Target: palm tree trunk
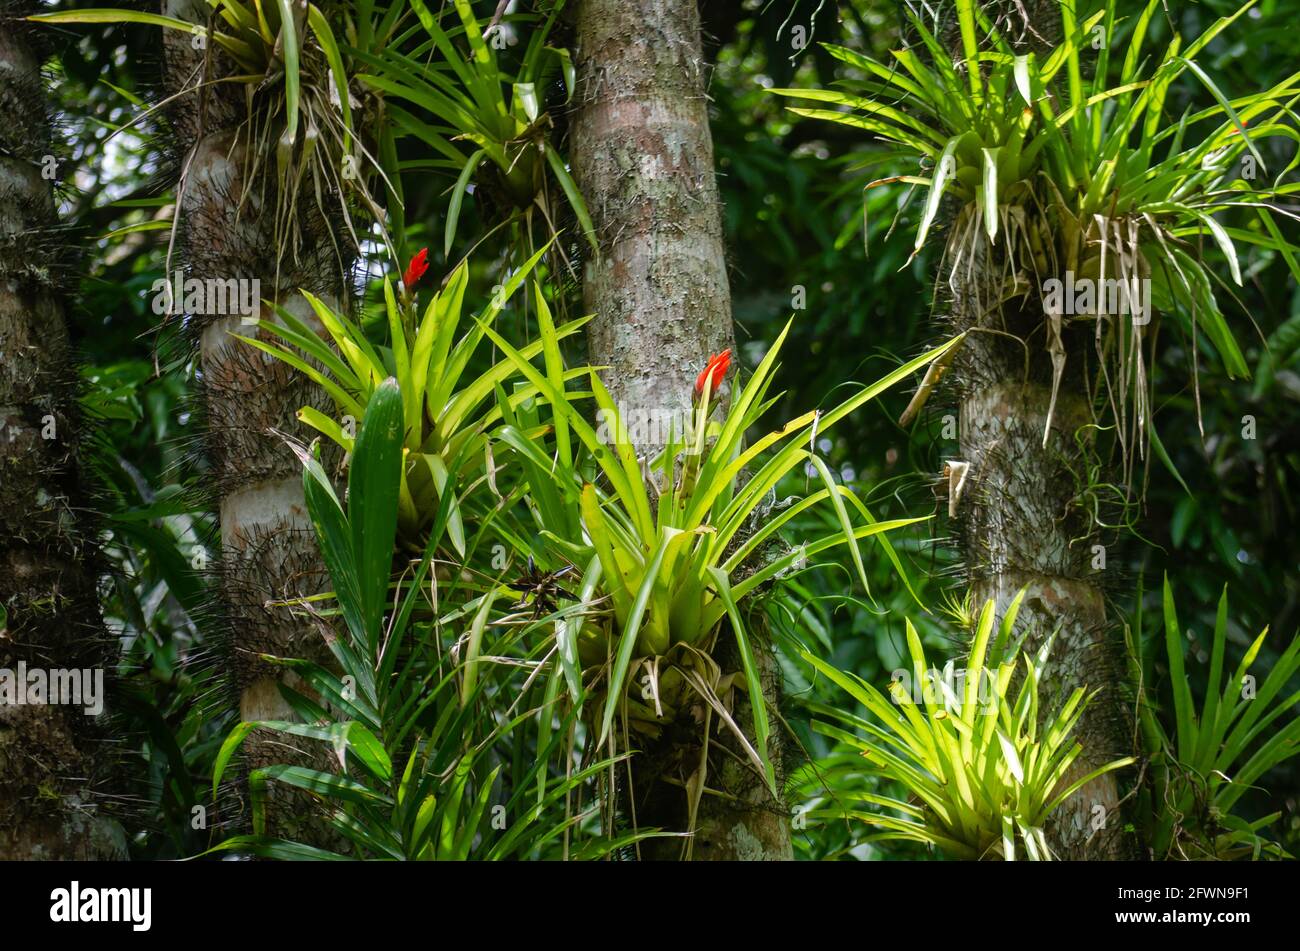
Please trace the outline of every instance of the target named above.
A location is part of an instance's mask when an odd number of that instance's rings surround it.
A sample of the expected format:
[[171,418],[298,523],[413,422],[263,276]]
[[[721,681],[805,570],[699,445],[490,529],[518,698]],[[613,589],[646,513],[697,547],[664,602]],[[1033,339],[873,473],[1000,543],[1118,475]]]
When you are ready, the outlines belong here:
[[[696,0],[581,0],[576,10],[579,100],[572,128],[573,171],[590,209],[600,244],[600,255],[586,265],[583,303],[595,316],[589,334],[591,363],[610,367],[604,378],[625,420],[686,419],[694,381],[709,355],[734,346],[730,294],[725,260]],[[709,785],[724,795],[704,795],[695,832],[695,859],[787,859],[792,856],[788,810],[768,792],[758,775],[726,756],[709,771]],[[632,774],[637,825],[685,829],[684,793],[652,764],[693,762],[689,753],[673,749],[648,751]],[[769,645],[760,651],[769,705],[777,702],[781,678]],[[647,425],[637,451],[652,453],[662,434]],[[643,856],[674,857],[679,847],[669,839],[667,846],[642,847]],[[739,669],[739,659],[720,649],[717,656],[725,671]],[[771,758],[780,763],[779,738]]]
[[[1131,751],[1133,734],[1124,708],[1122,644],[1107,617],[1104,587],[1104,549],[1095,524],[1076,502],[1079,480],[1087,477],[1086,449],[1076,441],[1091,418],[1079,373],[1063,378],[1048,430],[1051,393],[1050,369],[1037,364],[1025,375],[1024,349],[1018,342],[978,330],[969,337],[954,368],[960,386],[959,437],[961,459],[970,465],[957,510],[971,589],[976,605],[992,599],[1000,615],[1023,587],[1026,592],[1017,623],[1031,631],[1031,650],[1056,632],[1044,683],[1044,710],[1056,709],[1077,686],[1097,691],[1075,730],[1084,750],[1072,773],[1071,780]],[[1060,809],[1051,838],[1054,849],[1065,858],[1127,858],[1115,774],[1107,774],[1086,786]],[[1039,327],[1021,325],[1003,309],[998,318],[978,320],[964,310],[968,299],[959,296],[952,308],[958,327],[994,328],[1021,336],[1032,350],[1041,345],[1042,313],[1030,315]],[[1067,366],[1081,367],[1088,357],[1084,330],[1064,333]]]
[[104,627],[97,600],[98,558],[78,453],[78,384],[66,322],[62,282],[69,277],[54,203],[52,128],[34,35],[11,4],[0,9],[0,675],[8,681],[0,690],[0,859],[125,859],[126,843],[119,826],[101,812],[100,785],[111,776],[113,759],[103,718],[48,694],[37,704],[15,681],[28,681],[21,671],[91,671],[91,687],[113,662],[112,642]]
[[[307,437],[294,415],[301,406],[312,405],[331,415],[333,406],[320,388],[284,364],[263,355],[231,335],[258,333],[242,316],[208,313],[190,315],[197,337],[206,412],[211,483],[219,497],[221,553],[217,575],[222,625],[230,641],[229,661],[242,721],[297,719],[278,689],[284,674],[258,659],[259,653],[331,663],[318,628],[278,603],[325,589],[327,582],[303,499],[300,463],[272,430]],[[182,158],[178,197],[178,243],[188,276],[193,279],[259,281],[261,298],[276,302],[323,335],[324,331],[299,290],[307,289],[336,309],[345,295],[345,270],[352,262],[311,200],[300,202],[300,243],[281,249],[275,225],[276,203],[283,183],[275,180],[275,156],[251,152],[242,124],[248,116],[242,84],[193,88],[228,69],[217,50],[196,49],[191,37],[169,30],[165,37],[165,65],[171,92],[190,88],[177,102],[170,118],[179,142],[193,144]],[[307,763],[315,754],[285,749],[282,737],[258,733],[245,746],[248,768],[287,762]],[[285,797],[284,807],[272,810],[274,835],[319,842],[296,797]],[[164,13],[206,24],[208,7],[193,0],[164,0]],[[263,306],[262,318],[275,317]]]
[[[1063,325],[1056,356],[1064,359],[1053,408],[1054,370],[1049,322],[1036,291],[1005,301],[996,247],[974,265],[945,273],[955,328],[972,331],[952,367],[959,391],[959,440],[961,460],[969,465],[957,510],[969,582],[976,606],[993,599],[1000,615],[1023,587],[1026,591],[1017,625],[1030,631],[1027,647],[1035,650],[1045,637],[1055,637],[1043,685],[1045,710],[1057,709],[1076,687],[1097,690],[1075,731],[1083,750],[1067,782],[1132,751],[1133,732],[1125,704],[1123,645],[1106,612],[1106,550],[1097,524],[1079,500],[1079,488],[1096,475],[1087,471],[1093,459],[1088,381],[1092,327]],[[1116,775],[1113,771],[1086,785],[1059,810],[1047,834],[1055,852],[1063,858],[1132,858],[1136,842],[1123,829]],[[991,0],[985,11],[1028,48],[1059,34],[1059,7],[1055,2]]]

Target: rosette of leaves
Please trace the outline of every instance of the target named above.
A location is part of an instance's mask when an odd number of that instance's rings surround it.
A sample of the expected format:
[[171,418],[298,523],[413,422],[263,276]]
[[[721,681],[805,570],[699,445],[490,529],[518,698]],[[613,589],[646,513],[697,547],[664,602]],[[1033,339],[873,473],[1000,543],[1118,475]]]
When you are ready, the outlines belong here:
[[[229,65],[202,78],[222,85],[237,84],[247,91],[248,114],[240,130],[260,174],[263,155],[275,159],[277,245],[281,255],[297,245],[298,201],[315,200],[324,219],[334,220],[334,208],[323,205],[323,195],[353,196],[382,230],[385,218],[370,194],[367,183],[380,171],[378,158],[371,153],[385,136],[382,99],[369,87],[352,79],[356,59],[400,41],[404,3],[312,3],[306,0],[199,0],[209,10],[209,22],[201,24],[158,13],[127,9],[72,9],[40,14],[31,19],[49,23],[130,23],[156,26],[192,35],[197,48],[211,56],[214,48]],[[346,200],[337,203],[355,248],[360,246]]]
[[[409,0],[426,38],[407,47],[394,44],[370,53],[356,53],[369,69],[357,79],[385,95],[396,136],[416,138],[432,156],[404,166],[441,170],[455,176],[444,226],[444,255],[450,255],[464,200],[474,184],[492,195],[500,209],[522,212],[531,222],[532,210],[540,210],[549,231],[554,232],[556,211],[548,196],[548,181],[559,187],[587,240],[595,248],[593,226],[583,198],[551,138],[552,121],[545,102],[548,85],[561,80],[567,102],[574,89],[574,69],[567,50],[547,45],[551,29],[564,7],[564,0],[554,3],[544,19],[521,15],[494,18],[486,30],[467,0],[452,0],[433,13],[423,0]],[[506,62],[507,38],[522,28],[529,36],[520,54]],[[394,149],[390,165],[397,163]]]
[[1142,645],[1140,615],[1135,636],[1130,636],[1130,657],[1144,687],[1138,708],[1139,723],[1149,763],[1139,803],[1153,857],[1160,860],[1291,856],[1260,833],[1280,817],[1280,811],[1250,820],[1236,813],[1241,799],[1271,770],[1300,753],[1300,718],[1282,719],[1300,700],[1300,691],[1287,691],[1300,668],[1300,637],[1293,638],[1260,682],[1251,672],[1269,636],[1267,628],[1254,638],[1230,676],[1226,676],[1229,604],[1226,586],[1218,603],[1204,697],[1197,705],[1187,663],[1189,637],[1179,625],[1172,589],[1166,577],[1162,594],[1165,663],[1172,706],[1160,703],[1155,664],[1158,652]]
[[[944,197],[957,203],[943,246],[949,278],[983,294],[975,311],[993,314],[1007,299],[1028,297],[1041,303],[1056,390],[1065,371],[1059,346],[1062,320],[1095,320],[1103,376],[1098,389],[1107,395],[1123,447],[1155,435],[1151,424],[1149,346],[1155,338],[1151,314],[1137,312],[1143,281],[1151,281],[1153,309],[1171,313],[1194,343],[1212,345],[1230,377],[1250,375],[1235,336],[1220,306],[1218,286],[1228,287],[1202,250],[1217,248],[1233,283],[1243,283],[1238,247],[1251,244],[1278,253],[1299,279],[1298,247],[1284,239],[1275,216],[1296,217],[1283,200],[1300,187],[1286,180],[1300,159],[1270,171],[1260,149],[1267,138],[1300,142],[1293,106],[1300,94],[1300,72],[1267,89],[1230,100],[1197,60],[1206,47],[1254,5],[1254,0],[1214,22],[1191,43],[1175,34],[1162,50],[1147,50],[1148,29],[1162,2],[1150,0],[1135,18],[1118,16],[1116,0],[1095,4],[1061,2],[1061,41],[1045,53],[1021,52],[990,22],[977,0],[955,0],[959,41],[950,50],[910,8],[907,12],[920,44],[893,52],[894,62],[885,64],[846,48],[827,45],[828,51],[858,73],[839,89],[775,89],[777,95],[823,103],[823,107],[790,107],[795,114],[862,128],[922,165],[921,172],[887,178],[872,184],[904,183],[925,196],[913,247],[918,251],[934,231]],[[1187,77],[1201,83],[1215,104],[1174,117],[1165,112],[1171,89]],[[1043,290],[1050,280],[1065,281],[1068,275],[1100,291],[1069,306]],[[1220,223],[1230,212],[1245,220],[1240,224]]]
[[[463,333],[469,264],[460,263],[417,320],[409,293],[399,298],[388,278],[383,285],[388,344],[371,343],[362,325],[334,312],[311,294],[304,294],[338,351],[292,314],[277,307],[279,321],[259,321],[259,327],[277,339],[274,343],[242,336],[247,343],[286,362],[320,385],[334,400],[341,418],[333,419],[311,407],[301,408],[297,417],[350,453],[355,442],[344,422],[358,420],[373,392],[390,376],[399,381],[404,407],[404,464],[399,489],[399,526],[404,542],[413,542],[427,529],[442,499],[449,498],[448,538],[459,555],[466,553],[466,532],[461,500],[473,489],[472,472],[486,463],[486,434],[501,419],[502,409],[493,400],[495,388],[521,375],[513,359],[501,359],[476,376],[469,369],[497,317],[546,251],[545,246],[514,272]],[[550,328],[550,343],[541,338],[519,351],[525,361],[583,328],[589,317]],[[525,383],[506,402],[516,405],[531,397],[537,390]],[[571,370],[565,380],[580,374]]]
[[[602,423],[599,433],[565,385],[558,347],[547,347],[543,371],[490,327],[485,331],[535,389],[552,414],[549,422],[502,404],[503,423],[494,437],[512,450],[523,467],[541,535],[552,562],[577,566],[579,579],[573,593],[588,610],[569,608],[556,618],[555,639],[559,664],[574,704],[581,705],[594,684],[597,709],[590,711],[600,746],[631,729],[652,733],[684,698],[693,695],[734,731],[755,768],[774,783],[767,747],[770,728],[747,613],[747,604],[767,587],[822,552],[846,544],[864,586],[867,576],[858,542],[874,536],[900,573],[903,569],[885,535],[922,518],[877,521],[851,488],[835,481],[827,464],[811,449],[817,435],[956,345],[959,337],[911,361],[827,411],[812,410],[765,432],[757,424],[777,400],[769,392],[788,324],[749,379],[737,387],[724,412],[713,414],[712,375],[708,374],[686,433],[672,434],[665,449],[646,464],[638,459],[619,413],[596,370],[590,370],[590,390]],[[839,530],[758,565],[752,559],[794,518],[819,505],[834,513]],[[804,467],[820,476],[821,487],[755,526],[753,517],[785,477]],[[719,696],[734,685],[747,692],[756,736],[744,737]],[[715,640],[725,629],[735,640],[744,669],[734,681],[710,656]],[[550,313],[538,306],[544,340]],[[618,715],[624,729],[611,732]]]
[[[827,817],[858,819],[877,830],[864,841],[892,839],[924,843],[955,859],[1053,859],[1043,829],[1049,817],[1065,800],[1096,777],[1134,762],[1131,756],[1113,761],[1077,779],[1066,779],[1082,748],[1071,735],[1088,701],[1084,688],[1076,688],[1058,711],[1039,711],[1039,685],[1051,646],[1049,637],[1036,654],[1023,653],[1011,634],[1023,591],[997,625],[992,601],[983,605],[962,679],[955,685],[930,665],[910,619],[905,627],[915,689],[895,678],[884,691],[807,653],[805,659],[866,709],[868,718],[822,704],[813,704],[814,729],[859,752],[872,765],[867,774],[897,783],[908,793],[906,800],[872,791],[837,790],[837,797],[855,800],[850,807],[814,811]],[[1016,677],[1020,659],[1025,669]]]

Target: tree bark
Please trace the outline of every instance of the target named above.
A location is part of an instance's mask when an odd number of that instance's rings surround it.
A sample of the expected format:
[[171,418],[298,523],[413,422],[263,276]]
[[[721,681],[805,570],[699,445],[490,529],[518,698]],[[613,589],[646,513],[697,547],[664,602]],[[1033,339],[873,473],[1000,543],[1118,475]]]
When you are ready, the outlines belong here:
[[[1065,359],[1054,405],[1050,325],[1037,289],[1012,297],[999,246],[978,251],[974,264],[944,269],[943,284],[951,297],[951,317],[957,331],[971,331],[949,374],[959,392],[959,459],[970,465],[957,507],[958,529],[975,607],[993,599],[1000,617],[1021,589],[1025,590],[1016,630],[1029,630],[1026,650],[1036,650],[1047,636],[1055,638],[1042,683],[1040,709],[1050,716],[1078,686],[1096,692],[1077,726],[1074,738],[1084,747],[1066,783],[1132,751],[1132,730],[1125,704],[1123,643],[1106,617],[1105,548],[1099,527],[1079,499],[1079,488],[1092,477],[1087,468],[1094,460],[1088,380],[1093,324],[1062,321],[1058,357]],[[1046,831],[1053,851],[1067,859],[1136,858],[1134,838],[1123,830],[1116,773],[1111,772],[1086,785],[1058,810]],[[1060,35],[1060,7],[1052,0],[984,0],[985,12],[1018,47],[1043,53]],[[942,32],[949,50],[961,49],[955,16],[950,14]]]
[[604,378],[616,403],[632,412],[689,411],[693,382],[710,354],[734,346],[730,299],[698,23],[695,0],[586,0],[578,5],[577,54],[580,100],[573,120],[571,149],[575,175],[584,192],[599,239],[600,255],[586,264],[583,301],[594,316],[588,338],[595,363],[609,366]]
[[[297,409],[309,404],[332,416],[334,407],[322,390],[296,371],[234,338],[232,334],[268,336],[239,316],[208,313],[188,315],[197,337],[212,487],[219,498],[221,553],[216,572],[221,627],[229,641],[228,662],[242,720],[293,720],[297,717],[280,694],[281,671],[257,659],[260,653],[332,663],[318,628],[276,603],[318,592],[329,586],[303,499],[301,464],[271,429],[309,439],[311,432],[296,422]],[[213,85],[201,92],[196,85],[231,71],[217,49],[197,48],[192,37],[169,30],[164,36],[166,73],[172,94],[188,88],[172,109],[171,118],[179,142],[194,143],[182,157],[177,206],[179,241],[187,276],[201,280],[258,280],[261,298],[276,302],[323,336],[324,331],[300,290],[309,290],[336,310],[345,297],[346,271],[353,258],[310,198],[299,202],[299,242],[292,248],[277,247],[276,202],[284,183],[276,179],[275,155],[252,153],[243,123],[250,117],[242,84]],[[271,834],[319,844],[332,842],[312,819],[304,797],[273,790],[282,805],[269,810]],[[248,768],[291,762],[329,769],[320,752],[286,747],[284,737],[258,732],[244,746]],[[163,0],[164,12],[199,24],[208,22],[208,7],[194,0]],[[264,305],[260,317],[275,319]],[[259,95],[282,95],[274,88]]]
[[[666,431],[654,425],[635,430],[636,421],[688,420],[694,381],[710,355],[734,345],[734,338],[697,7],[694,0],[582,0],[576,9],[578,98],[571,134],[574,173],[591,212],[601,250],[584,271],[584,304],[595,316],[588,335],[592,363],[609,367],[604,379],[643,456],[665,442]],[[709,772],[709,785],[725,795],[703,795],[692,854],[697,859],[791,859],[789,811],[767,791],[757,773],[722,755]],[[684,791],[664,778],[684,780],[672,770],[690,768],[693,740],[668,732],[661,748],[637,757],[632,779],[638,825],[685,829]],[[759,663],[766,670],[766,701],[774,707],[779,695],[779,673],[769,645],[762,644]],[[655,840],[642,846],[644,857],[675,857],[679,846],[671,840]],[[716,657],[726,672],[740,668],[724,628]]]
[[[98,558],[78,447],[78,381],[65,315],[63,282],[71,277],[65,253],[67,236],[59,234],[53,187],[56,172],[51,121],[32,27],[15,19],[21,14],[9,7],[0,13],[0,493],[0,609],[0,671],[26,681],[20,670],[82,670],[98,671],[101,686],[113,660],[112,641],[104,628],[97,598]],[[113,755],[104,715],[91,716],[85,705],[33,701],[7,690],[0,694],[0,859],[125,859],[126,841],[120,827],[102,810],[101,785],[113,776]]]
[[[1132,736],[1124,705],[1122,645],[1107,617],[1103,572],[1092,565],[1106,551],[1088,513],[1075,503],[1079,478],[1086,478],[1087,458],[1075,439],[1092,416],[1073,375],[1062,381],[1046,447],[1043,443],[1052,385],[1039,374],[1024,375],[1023,350],[1017,342],[977,332],[969,337],[955,369],[960,378],[959,439],[962,459],[970,465],[958,513],[971,590],[976,606],[993,599],[1000,616],[1022,588],[1026,589],[1016,628],[1031,631],[1026,648],[1035,651],[1045,637],[1055,636],[1042,685],[1043,709],[1050,716],[1078,686],[1097,691],[1077,725],[1075,737],[1084,748],[1067,781],[1131,752]],[[1133,843],[1123,834],[1116,777],[1110,772],[1088,784],[1062,806],[1048,831],[1053,850],[1065,858],[1127,858]],[[1084,331],[1066,332],[1066,359],[1081,363],[1087,355]],[[1022,328],[1030,351],[1041,344],[1041,329]]]

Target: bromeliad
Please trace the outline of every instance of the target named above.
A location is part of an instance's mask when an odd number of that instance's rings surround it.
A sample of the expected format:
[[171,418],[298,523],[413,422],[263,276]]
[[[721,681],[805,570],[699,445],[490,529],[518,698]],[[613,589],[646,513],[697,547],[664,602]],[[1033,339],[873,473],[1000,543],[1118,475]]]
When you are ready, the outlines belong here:
[[832,807],[817,813],[818,818],[861,819],[879,830],[871,839],[911,840],[935,847],[954,859],[1053,859],[1043,828],[1054,811],[1095,777],[1134,763],[1132,756],[1114,760],[1082,776],[1071,769],[1083,750],[1072,734],[1091,695],[1077,687],[1059,710],[1039,712],[1039,688],[1053,639],[1047,637],[1036,652],[1022,650],[1025,634],[1012,635],[1023,594],[1022,590],[997,623],[993,601],[984,604],[975,627],[973,644],[960,680],[952,684],[927,658],[915,627],[907,621],[906,634],[914,679],[911,691],[895,678],[884,692],[854,674],[844,672],[805,651],[806,660],[868,710],[871,720],[821,704],[816,711],[837,722],[814,720],[813,729],[861,753],[877,774],[900,784],[910,794],[906,800],[864,791],[854,798],[890,810],[890,814]]
[[[1043,337],[1053,361],[1053,396],[1062,384],[1065,355],[1058,345],[1063,324],[1094,320],[1102,386],[1125,454],[1126,483],[1150,439],[1162,456],[1152,424],[1150,356],[1151,316],[1117,298],[1118,289],[1148,286],[1155,309],[1180,322],[1196,354],[1203,340],[1213,348],[1230,378],[1248,376],[1248,366],[1214,290],[1218,276],[1207,264],[1201,248],[1217,247],[1235,284],[1244,283],[1238,244],[1253,244],[1280,255],[1300,280],[1300,247],[1284,237],[1274,216],[1292,216],[1285,199],[1297,186],[1277,183],[1297,165],[1257,183],[1241,169],[1266,168],[1262,148],[1269,139],[1297,140],[1295,96],[1300,73],[1291,73],[1269,88],[1230,100],[1198,64],[1197,55],[1255,5],[1253,0],[1210,23],[1195,40],[1172,35],[1163,52],[1147,52],[1162,3],[1149,0],[1136,16],[1123,16],[1117,0],[1105,0],[1088,16],[1075,3],[1061,3],[1061,41],[1048,51],[1024,52],[986,17],[976,0],[954,0],[961,50],[956,53],[918,14],[907,11],[919,45],[894,51],[891,63],[828,44],[827,52],[862,74],[853,93],[836,89],[772,89],[775,94],[831,107],[794,107],[793,114],[862,128],[917,158],[921,173],[884,178],[871,184],[902,183],[925,191],[913,248],[918,252],[938,222],[942,200],[955,200],[956,212],[945,232],[945,257],[953,277],[981,272],[979,313],[997,314],[1012,297],[1043,307]],[[1074,276],[1109,292],[1078,312],[1060,311],[1049,289]],[[1215,105],[1181,113],[1165,103],[1186,98],[1174,83],[1186,77],[1207,90]],[[1256,216],[1259,227],[1224,225],[1217,218],[1238,211]],[[1086,61],[1096,32],[1115,39]],[[1125,51],[1121,62],[1108,48]]]
[[[751,376],[737,388],[721,420],[709,421],[706,404],[696,413],[692,432],[671,435],[663,453],[646,463],[626,438],[603,439],[562,383],[558,351],[547,352],[545,374],[491,327],[486,332],[550,406],[551,421],[541,418],[538,407],[503,406],[497,440],[512,451],[525,470],[549,564],[575,564],[582,573],[576,591],[584,604],[609,604],[600,614],[574,612],[555,620],[557,655],[574,704],[584,704],[587,683],[600,684],[593,724],[602,744],[631,730],[654,735],[694,693],[707,709],[732,726],[752,764],[774,783],[767,747],[769,721],[747,618],[751,597],[818,553],[845,544],[865,586],[866,572],[858,541],[875,536],[898,571],[902,565],[884,537],[888,531],[923,519],[876,521],[856,494],[833,478],[827,464],[808,448],[812,431],[823,432],[858,407],[943,354],[955,340],[917,358],[827,412],[810,411],[746,444],[745,437],[775,401],[767,394],[788,325]],[[743,669],[733,681],[750,696],[754,737],[742,736],[720,697],[733,672],[721,671],[709,655],[723,631],[734,638]],[[830,505],[838,530],[770,559],[759,555],[782,528],[811,507]],[[784,477],[806,466],[820,474],[823,486],[771,519],[754,518]],[[618,410],[594,368],[589,393],[611,432],[622,434]],[[730,352],[714,355],[701,376],[700,391],[707,394],[726,374]],[[616,713],[622,717],[624,729],[612,729]]]
[[[517,379],[520,373],[512,359],[500,360],[474,377],[466,372],[496,317],[550,247],[548,243],[515,271],[471,326],[457,340],[469,278],[468,262],[460,263],[428,305],[421,319],[408,321],[398,303],[391,280],[383,286],[390,345],[381,347],[370,342],[361,324],[335,313],[309,293],[306,297],[337,348],[337,352],[295,316],[278,307],[279,321],[259,321],[259,328],[277,339],[272,342],[246,336],[239,339],[284,361],[317,383],[333,398],[343,423],[308,405],[299,410],[298,418],[351,453],[355,442],[347,421],[360,419],[372,392],[390,375],[399,382],[404,408],[404,464],[399,489],[399,536],[404,544],[419,545],[445,495],[449,506],[448,535],[457,554],[466,552],[465,527],[460,501],[465,480],[486,459],[486,433],[498,420],[502,411],[491,403],[496,388],[507,384],[515,387],[507,402],[516,406],[536,394],[534,388]],[[562,325],[521,350],[520,359],[533,359],[546,346],[554,346],[586,324],[585,317]],[[414,258],[405,276],[418,280],[428,262],[423,252]]]

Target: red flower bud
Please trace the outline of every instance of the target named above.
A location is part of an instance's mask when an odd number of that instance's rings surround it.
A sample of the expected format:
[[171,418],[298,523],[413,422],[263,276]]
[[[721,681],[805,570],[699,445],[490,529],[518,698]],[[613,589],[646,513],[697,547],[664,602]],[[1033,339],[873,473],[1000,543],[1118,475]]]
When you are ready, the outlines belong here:
[[407,291],[411,291],[428,270],[428,247],[422,249],[413,256],[403,276],[403,284]]
[[694,393],[697,398],[702,394],[707,382],[711,393],[716,393],[721,385],[729,367],[732,352],[730,348],[710,357],[703,371],[699,374],[695,383]]

